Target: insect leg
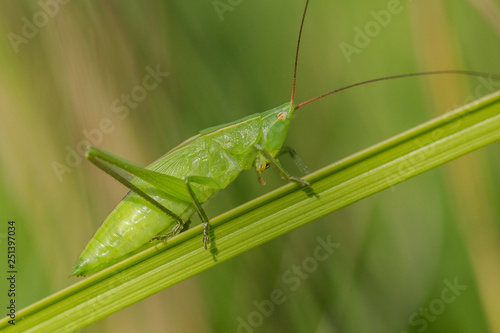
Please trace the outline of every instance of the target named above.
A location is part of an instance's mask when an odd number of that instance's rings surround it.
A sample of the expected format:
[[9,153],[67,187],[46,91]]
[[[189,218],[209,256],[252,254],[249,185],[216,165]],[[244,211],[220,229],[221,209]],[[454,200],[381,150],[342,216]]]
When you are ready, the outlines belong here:
[[294,149],[289,146],[282,146],[281,150],[278,152],[277,156],[288,153],[294,161],[297,166],[301,171],[301,172],[305,174],[309,174],[310,172],[306,165],[302,161],[299,156]]
[[189,229],[189,226],[191,222],[191,220],[190,219],[183,223],[179,223],[179,222],[167,233],[166,234],[153,237],[150,239],[150,243],[151,243],[156,240],[163,241],[165,241],[179,233],[183,232]]
[[[183,180],[183,184],[184,183],[190,198],[189,202],[192,202],[204,226],[204,233],[203,241],[205,249],[208,249],[208,245],[210,241],[209,232],[210,226],[208,217],[201,204],[196,192],[199,189],[193,188],[191,184],[195,183],[210,187],[217,189],[221,189],[220,185],[212,179],[207,177],[199,176],[188,176]],[[157,236],[151,239],[153,240],[156,239],[163,240],[167,239],[176,234],[186,229],[191,220],[189,220],[186,224],[182,224],[178,223],[171,231],[164,235]]]
[[101,161],[101,152],[97,150],[89,150],[87,153],[87,158],[95,165],[104,171],[134,192],[150,203],[168,216],[177,221],[182,227],[185,223],[179,216],[162,205],[157,201],[133,184],[121,174],[115,170],[112,166],[105,162]]
[[264,185],[266,184],[266,180],[264,179],[262,175],[262,171],[260,169],[256,168],[257,176],[258,176],[258,180],[260,184]]
[[257,155],[254,162],[255,169],[257,173],[259,183],[263,185],[267,184],[266,183],[266,182],[262,175],[265,170],[271,166],[270,162],[267,161],[261,154],[257,154]]
[[[183,180],[169,175],[150,170],[109,153],[93,147],[87,147],[86,157],[93,163],[104,170],[101,165],[105,164],[107,168],[106,167],[105,171],[112,169],[113,173],[122,176],[119,178],[124,180],[129,183],[132,178],[130,174],[139,178],[169,195],[184,201],[187,202],[191,202],[191,197],[187,191]],[[116,177],[114,177],[126,186],[131,188]],[[99,161],[99,165],[95,163]]]
[[186,221],[188,222],[177,222],[177,224],[167,233],[163,235],[156,236],[151,238],[149,242],[151,243],[156,240],[163,241],[165,241],[179,233],[188,229],[188,225],[190,224],[190,220]]
[[210,241],[209,233],[210,225],[208,217],[197,197],[190,183],[196,183],[214,187],[219,188],[221,187],[211,179],[207,177],[195,176],[190,177],[186,177],[185,182],[187,189],[189,192],[198,214],[203,223],[203,240],[204,248],[208,250],[208,245]]
[[255,145],[255,148],[260,151],[269,162],[278,170],[282,177],[288,181],[291,181],[296,183],[300,185],[301,186],[311,186],[311,184],[307,181],[297,177],[290,175],[279,163],[268,151],[261,146],[259,145]]

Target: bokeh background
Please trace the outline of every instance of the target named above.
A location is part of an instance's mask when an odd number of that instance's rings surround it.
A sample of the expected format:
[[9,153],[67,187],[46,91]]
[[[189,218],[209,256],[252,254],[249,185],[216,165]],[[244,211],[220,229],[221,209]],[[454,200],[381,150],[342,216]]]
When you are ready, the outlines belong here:
[[[86,133],[94,133],[97,146],[145,166],[199,130],[271,108],[289,100],[296,39],[304,1],[231,1],[67,1],[56,6],[54,1],[4,1],[0,15],[0,238],[3,254],[8,219],[17,222],[18,306],[22,308],[78,281],[67,277],[79,254],[114,205],[127,193],[124,187],[80,157],[66,161],[68,152],[84,144]],[[80,331],[90,332],[500,332],[500,162],[499,147],[497,143],[364,200],[288,234],[140,302]],[[341,1],[312,0],[306,20],[298,72],[297,102],[355,82],[395,74],[438,69],[465,69],[500,73],[500,0],[385,0]],[[287,143],[295,148],[313,171],[500,88],[475,78],[448,76],[389,81],[353,89],[302,108],[291,128]],[[251,170],[210,201],[207,210],[212,217],[284,184],[274,171],[267,171],[268,186],[262,187]],[[307,277],[294,274],[296,290],[286,278],[294,267],[313,255],[319,239],[330,238],[340,246]],[[284,290],[286,301],[258,318],[259,305],[276,289]],[[155,67],[168,74],[157,86],[140,95],[144,77]],[[104,118],[113,125],[101,138],[96,133]],[[0,278],[0,300],[6,305],[6,279]],[[369,41],[356,36],[358,29],[371,29]],[[360,46],[347,58],[340,45]],[[127,114],[120,99],[132,94]],[[295,173],[299,172],[287,158],[282,162]],[[394,10],[389,19],[380,11]],[[377,15],[386,21],[373,24]],[[6,260],[2,254],[2,271]]]

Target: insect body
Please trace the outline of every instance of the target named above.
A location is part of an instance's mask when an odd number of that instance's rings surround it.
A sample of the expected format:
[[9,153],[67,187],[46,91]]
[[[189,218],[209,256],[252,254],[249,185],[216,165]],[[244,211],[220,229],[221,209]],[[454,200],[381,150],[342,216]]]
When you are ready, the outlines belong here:
[[235,122],[206,129],[181,144],[150,165],[144,168],[92,147],[88,147],[87,158],[106,172],[128,187],[131,191],[107,218],[83,251],[78,260],[71,275],[76,276],[92,274],[110,266],[140,251],[149,246],[148,242],[155,240],[165,240],[183,230],[192,215],[197,211],[204,225],[203,242],[206,249],[209,243],[209,220],[201,205],[211,196],[231,183],[241,171],[254,167],[261,183],[265,183],[261,173],[271,165],[277,169],[283,178],[303,186],[310,186],[307,181],[292,176],[281,167],[275,157],[282,153],[289,153],[303,172],[308,172],[293,150],[283,145],[294,111],[307,104],[342,90],[368,83],[384,80],[413,76],[436,74],[460,74],[491,77],[486,73],[452,70],[415,73],[391,76],[362,82],[329,92],[301,103],[295,106],[294,100],[298,53],[303,24],[309,0],[307,0],[302,19],[297,46],[291,100],[287,103],[265,112],[247,117]]
[[[241,171],[254,167],[263,183],[261,173],[271,165],[277,166],[283,178],[304,185],[309,185],[306,181],[291,176],[279,166],[274,157],[280,152],[288,130],[295,107],[292,103],[287,103],[260,114],[255,114],[233,123],[203,130],[200,134],[189,139],[144,169],[93,148],[88,150],[88,158],[94,161],[104,160],[112,165],[117,165],[137,176],[130,183],[140,191],[131,191],[108,217],[87,246],[76,263],[72,275],[85,275],[97,272],[143,249],[153,236],[167,233],[174,234],[181,230],[185,223],[197,210],[205,224],[204,241],[206,248],[208,241],[208,220],[200,205],[216,192],[228,186],[238,175]],[[145,194],[176,216],[170,216],[161,211],[150,202],[145,201],[138,192]],[[166,179],[153,179],[160,175],[167,175]],[[158,235],[159,240],[167,237]],[[285,148],[286,152],[294,152]]]

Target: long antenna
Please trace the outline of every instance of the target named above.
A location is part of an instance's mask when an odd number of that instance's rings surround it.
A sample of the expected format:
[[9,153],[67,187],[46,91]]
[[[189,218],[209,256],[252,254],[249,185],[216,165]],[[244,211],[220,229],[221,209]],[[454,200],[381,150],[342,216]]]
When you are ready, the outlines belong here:
[[[440,70],[436,71],[431,71],[411,73],[397,75],[378,78],[360,82],[343,87],[326,93],[298,104],[295,108],[295,110],[315,101],[344,90],[363,85],[380,81],[396,79],[408,77],[431,75],[450,74],[463,75],[492,78],[500,80],[500,75],[498,75],[482,72],[462,70]],[[303,28],[306,14],[309,3],[309,0],[306,0],[306,2],[302,18],[299,32],[295,57],[293,80],[291,98],[290,102],[293,106],[295,95],[297,71],[299,52]]]
[[[295,107],[295,111],[296,110],[303,106],[325,97],[336,93],[345,90],[355,87],[375,82],[408,77],[429,75],[446,74],[451,74],[466,75],[480,77],[485,77],[497,79],[500,79],[500,75],[496,75],[488,73],[471,71],[461,70],[441,70],[439,71],[434,71],[411,73],[391,76],[374,79],[369,80],[346,86],[329,92],[308,100],[301,103]],[[292,103],[293,101],[293,92],[292,94]],[[294,81],[294,88],[295,86],[295,79]]]
[[303,14],[300,28],[299,33],[295,58],[294,72],[293,79],[292,91],[291,96],[291,100],[290,102],[293,106],[295,94],[296,80],[297,68],[298,60],[300,45],[301,37],[305,18],[309,2],[309,0],[307,0],[305,6],[305,8]]

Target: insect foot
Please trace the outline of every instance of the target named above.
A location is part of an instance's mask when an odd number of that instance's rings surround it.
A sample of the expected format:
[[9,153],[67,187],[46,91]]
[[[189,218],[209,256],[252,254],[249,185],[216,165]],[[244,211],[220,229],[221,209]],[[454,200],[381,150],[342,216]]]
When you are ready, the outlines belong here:
[[165,241],[169,238],[168,234],[166,235],[156,236],[151,238],[149,242],[152,243],[157,240],[159,240],[161,242]]
[[292,176],[288,178],[290,179],[289,180],[294,182],[301,186],[306,187],[311,187],[311,184],[307,181],[303,179]]
[[208,250],[208,245],[210,242],[210,238],[209,234],[210,228],[210,224],[208,221],[203,224],[203,242],[205,250]]
[[158,240],[162,242],[167,240],[172,237],[184,230],[185,227],[189,225],[190,221],[189,219],[188,223],[186,223],[178,222],[172,230],[166,234],[158,236],[152,237],[149,242],[151,243],[156,240]]

